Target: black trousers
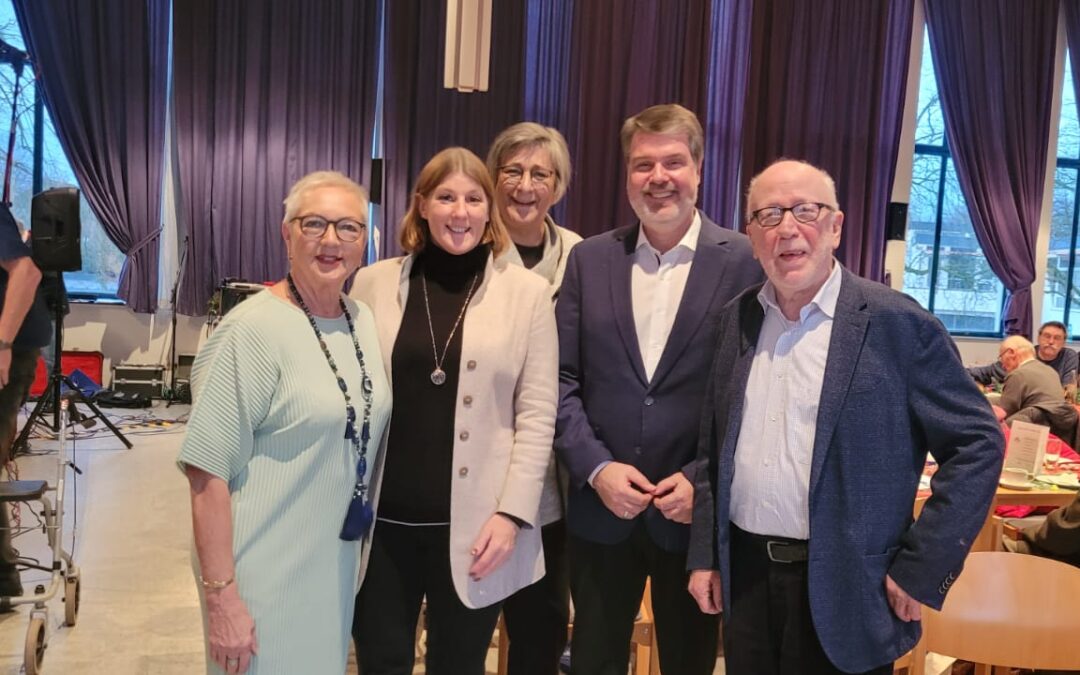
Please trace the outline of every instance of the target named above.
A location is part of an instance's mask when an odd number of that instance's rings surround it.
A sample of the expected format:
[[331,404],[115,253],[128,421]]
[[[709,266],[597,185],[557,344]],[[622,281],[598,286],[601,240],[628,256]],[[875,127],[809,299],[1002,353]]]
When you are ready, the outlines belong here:
[[413,670],[416,626],[423,597],[427,598],[427,641],[426,672],[432,675],[484,675],[486,655],[500,610],[500,604],[478,609],[469,609],[459,599],[451,578],[449,555],[449,526],[408,526],[378,521],[374,529],[371,554],[365,579],[356,599],[353,633],[360,670],[365,675],[410,675]]
[[[812,623],[808,589],[808,566],[806,562],[782,563],[769,560],[764,539],[731,526],[731,585],[730,614],[724,619],[724,649],[726,673],[730,675],[779,675],[798,674],[829,675],[843,673],[830,662],[821,645]],[[887,675],[893,672],[893,663],[868,671],[868,675]]]
[[571,650],[571,673],[575,675],[625,675],[628,667],[631,635],[647,577],[651,578],[651,594],[661,670],[666,675],[712,675],[716,664],[719,627],[718,616],[703,614],[687,591],[686,552],[673,553],[663,550],[654,543],[640,518],[629,539],[614,545],[598,544],[570,535],[569,540],[571,590],[575,607],[574,632]]
[[519,591],[504,601],[502,609],[509,641],[508,675],[557,675],[558,663],[566,644],[569,618],[569,583],[565,520],[560,520],[542,527],[541,531],[545,560],[546,574],[541,580]]
[[[12,361],[9,369],[7,386],[0,388],[0,467],[11,459],[11,454],[17,433],[17,417],[19,408],[25,400],[34,380],[37,362],[40,350],[36,348],[28,349],[16,347],[12,349]],[[17,568],[18,555],[12,545],[12,541],[8,511],[8,504],[0,504],[0,580],[13,587],[18,585],[19,579]]]

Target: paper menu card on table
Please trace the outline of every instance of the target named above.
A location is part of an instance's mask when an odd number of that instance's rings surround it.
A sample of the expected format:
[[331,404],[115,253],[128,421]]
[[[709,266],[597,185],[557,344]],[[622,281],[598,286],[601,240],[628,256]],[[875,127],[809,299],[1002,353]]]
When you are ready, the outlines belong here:
[[1011,426],[1004,467],[1024,470],[1029,476],[1041,473],[1049,432],[1049,427],[1020,421],[1014,421]]

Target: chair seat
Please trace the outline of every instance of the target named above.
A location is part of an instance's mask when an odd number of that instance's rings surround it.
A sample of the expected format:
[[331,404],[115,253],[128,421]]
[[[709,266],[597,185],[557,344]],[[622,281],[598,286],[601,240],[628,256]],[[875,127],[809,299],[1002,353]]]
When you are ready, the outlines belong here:
[[31,501],[40,499],[48,487],[47,482],[43,480],[19,480],[0,482],[0,502],[23,501]]

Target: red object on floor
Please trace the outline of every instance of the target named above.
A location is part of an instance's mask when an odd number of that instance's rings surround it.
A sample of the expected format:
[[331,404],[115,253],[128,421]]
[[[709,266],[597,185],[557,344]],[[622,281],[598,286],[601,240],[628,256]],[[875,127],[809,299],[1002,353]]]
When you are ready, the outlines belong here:
[[[101,385],[103,376],[103,364],[104,358],[102,352],[70,351],[63,351],[61,357],[61,370],[63,374],[68,375],[76,369],[80,370],[97,384]],[[44,392],[47,385],[49,376],[43,359],[39,357],[34,381],[29,392],[30,397],[37,398]]]

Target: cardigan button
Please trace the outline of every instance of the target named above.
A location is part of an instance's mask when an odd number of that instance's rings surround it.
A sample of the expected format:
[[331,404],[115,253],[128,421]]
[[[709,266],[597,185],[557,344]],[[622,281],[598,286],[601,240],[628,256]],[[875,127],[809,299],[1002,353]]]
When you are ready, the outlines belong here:
[[470,407],[473,401],[473,397],[470,395],[466,395],[463,399],[463,404]]
[[461,467],[459,470],[459,476],[463,478],[468,476],[469,471],[468,467]]
[[467,441],[469,438],[469,432],[467,431],[462,431],[459,435],[459,439],[462,441]]
[[467,370],[472,371],[476,369],[477,364],[475,360],[469,360],[466,365],[467,369]]

